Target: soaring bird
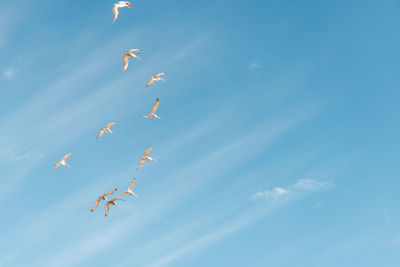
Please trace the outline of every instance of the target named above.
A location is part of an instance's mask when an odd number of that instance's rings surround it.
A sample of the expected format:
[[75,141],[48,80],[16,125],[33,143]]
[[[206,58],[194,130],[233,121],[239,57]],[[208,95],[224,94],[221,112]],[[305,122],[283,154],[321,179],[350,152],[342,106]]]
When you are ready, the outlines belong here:
[[148,156],[149,152],[152,150],[152,146],[151,146],[144,152],[144,156],[140,158],[139,166],[138,166],[136,170],[139,170],[143,165],[145,161],[155,161],[154,159]]
[[100,130],[96,138],[97,139],[101,137],[104,133],[107,133],[116,134],[110,130],[110,127],[115,124],[117,123],[115,122],[111,122],[109,123],[105,126],[105,127]]
[[164,79],[159,76],[161,76],[166,74],[166,72],[162,72],[164,73],[159,73],[151,77],[149,81],[146,85],[146,87],[147,87],[154,83],[154,81],[161,81],[159,80],[165,81]]
[[133,53],[141,54],[139,49],[130,49],[125,53],[124,51],[123,55],[124,71],[126,71],[128,67],[129,63],[129,58],[136,58],[140,60],[143,60],[140,57]]
[[122,199],[119,198],[112,198],[112,199],[106,202],[105,207],[105,217],[107,216],[109,209],[109,205],[114,205],[114,206],[116,205],[115,201],[120,200]]
[[107,196],[111,194],[112,194],[117,191],[117,188],[114,189],[108,192],[103,194],[104,195],[99,196],[90,212],[92,212],[97,208],[99,204],[102,200],[107,200],[107,201],[109,200],[105,197]]
[[120,197],[124,197],[126,195],[138,196],[136,194],[132,192],[132,190],[136,183],[136,179],[134,177],[132,182],[129,186],[127,191],[123,192],[120,196]]
[[66,162],[67,158],[71,156],[72,153],[67,153],[69,154],[64,155],[62,159],[55,164],[54,169],[57,169],[59,166],[60,165],[68,167],[70,167]]
[[161,118],[155,114],[155,113],[159,106],[159,99],[157,98],[155,103],[150,113],[142,117],[145,118]]
[[118,8],[123,7],[127,7],[131,8],[131,4],[127,1],[121,1],[119,2],[115,4],[114,3],[113,10],[113,22],[115,22],[117,20],[119,12],[118,13]]

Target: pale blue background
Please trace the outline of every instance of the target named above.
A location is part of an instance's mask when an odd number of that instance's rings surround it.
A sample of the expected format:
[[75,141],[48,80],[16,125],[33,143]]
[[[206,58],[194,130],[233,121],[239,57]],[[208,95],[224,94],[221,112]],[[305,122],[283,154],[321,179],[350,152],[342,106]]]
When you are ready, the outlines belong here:
[[[0,4],[0,209],[0,266],[97,266],[232,266],[333,267],[374,266],[397,267],[400,263],[400,123],[399,119],[400,81],[400,1],[376,1],[222,1],[134,1],[132,9],[122,8],[117,23],[112,23],[112,1],[18,1],[2,0]],[[93,214],[89,211],[98,195],[115,187],[121,192],[129,185],[133,176],[138,180],[134,190],[140,197],[127,199],[111,210],[105,220],[103,203]],[[123,72],[121,53],[128,48],[141,48],[143,61],[132,61],[127,72]],[[159,161],[146,164],[139,172],[135,171],[140,156],[149,145],[153,146],[152,156]],[[150,111],[156,97],[160,98],[159,121],[139,118]],[[111,120],[118,123],[112,127],[118,135],[106,135],[96,141],[97,131]],[[143,87],[152,74],[167,71],[166,82],[158,82],[148,88]],[[72,168],[51,168],[67,152],[72,152],[69,162]],[[315,186],[299,186],[306,180]]]

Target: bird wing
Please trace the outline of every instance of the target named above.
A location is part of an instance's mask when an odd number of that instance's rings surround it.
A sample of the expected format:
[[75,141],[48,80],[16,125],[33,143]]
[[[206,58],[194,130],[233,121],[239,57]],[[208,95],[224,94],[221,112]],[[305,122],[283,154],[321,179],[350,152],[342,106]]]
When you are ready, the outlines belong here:
[[105,205],[105,218],[107,216],[109,209],[110,201],[107,201]]
[[66,159],[72,155],[72,153],[67,153],[69,154],[64,155],[63,159],[62,157],[63,160],[68,160]]
[[152,150],[152,146],[151,146],[144,152],[144,156],[147,157],[148,157],[149,152]]
[[114,202],[118,200],[122,200],[119,198],[113,198],[112,197],[111,202]]
[[123,56],[124,70],[125,71],[126,71],[128,67],[129,63],[129,56],[125,55]]
[[151,77],[149,81],[146,85],[146,87],[149,87],[152,83],[153,85],[154,79],[154,77]]
[[128,55],[129,54],[132,54],[134,52],[138,54],[140,54],[140,50],[138,49],[131,49],[127,50]]
[[139,165],[136,170],[139,170],[143,165],[145,161],[142,159],[140,159]]
[[113,22],[115,22],[117,20],[118,16],[118,6],[116,3],[113,7]]
[[98,206],[101,200],[101,198],[98,198],[95,203],[93,207],[90,211],[91,212],[93,212]]
[[166,74],[166,72],[162,72],[164,73],[159,73],[154,76],[155,77],[157,78],[161,76]]
[[111,122],[107,124],[106,127],[107,129],[111,128],[109,127],[113,125],[117,123],[115,122]]
[[159,99],[157,98],[155,103],[154,106],[153,106],[151,111],[150,114],[154,115],[159,106]]
[[58,168],[60,164],[60,161],[59,161],[55,164],[54,169],[54,170]]
[[126,191],[124,192],[119,196],[122,197],[123,197],[128,194]]
[[129,185],[128,190],[131,191],[135,185],[136,184],[136,180],[134,177],[133,180],[131,184]]
[[112,194],[117,191],[117,188],[114,189],[108,192],[103,194],[102,196],[105,197],[111,194]]
[[97,139],[101,137],[103,135],[104,131],[105,130],[101,129],[98,134],[96,138]]

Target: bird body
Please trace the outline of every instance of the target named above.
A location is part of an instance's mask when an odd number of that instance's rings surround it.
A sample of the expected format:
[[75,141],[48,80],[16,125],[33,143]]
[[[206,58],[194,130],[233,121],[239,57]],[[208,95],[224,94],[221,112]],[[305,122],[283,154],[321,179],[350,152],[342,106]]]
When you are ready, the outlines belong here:
[[117,123],[115,122],[111,122],[107,124],[104,128],[100,129],[100,130],[96,138],[96,139],[100,138],[104,133],[116,134],[115,133],[111,131],[110,127],[115,124]]
[[141,160],[148,161],[154,161],[154,159],[150,157],[141,157]]
[[161,81],[159,80],[165,81],[165,79],[161,78],[161,76],[166,74],[166,72],[162,72],[164,73],[159,73],[151,77],[149,81],[146,85],[146,87],[148,87],[156,81]]
[[128,7],[131,8],[131,4],[127,1],[121,1],[119,2],[115,4],[114,3],[113,10],[113,21],[114,23],[117,19],[119,14],[118,8],[124,7]]
[[153,107],[150,113],[142,117],[145,118],[161,118],[155,114],[155,113],[159,106],[159,100],[157,97],[156,102]]

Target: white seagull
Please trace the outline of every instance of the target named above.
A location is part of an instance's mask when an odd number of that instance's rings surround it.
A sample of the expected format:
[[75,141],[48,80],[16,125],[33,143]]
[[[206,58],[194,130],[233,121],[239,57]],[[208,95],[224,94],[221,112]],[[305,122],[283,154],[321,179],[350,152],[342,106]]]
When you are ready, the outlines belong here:
[[130,49],[125,53],[124,51],[123,55],[124,71],[126,71],[128,67],[129,63],[129,58],[136,58],[140,60],[143,60],[140,57],[133,53],[141,54],[139,49]]
[[110,130],[110,127],[115,124],[117,123],[115,122],[111,122],[109,123],[105,126],[105,127],[100,130],[96,138],[97,139],[101,137],[104,133],[107,133],[116,134]]
[[118,8],[123,7],[127,7],[131,8],[131,4],[127,1],[121,1],[119,2],[115,4],[114,3],[113,10],[113,22],[115,22],[117,20],[119,12],[118,13]]
[[149,152],[152,150],[152,146],[151,146],[144,152],[144,156],[140,158],[139,166],[138,166],[136,170],[139,170],[143,165],[145,161],[154,161],[156,160],[148,156]]
[[120,197],[124,197],[126,195],[137,196],[136,194],[132,192],[132,190],[136,183],[136,179],[134,177],[132,182],[129,186],[127,191],[123,192],[120,196]]
[[54,169],[54,170],[58,168],[59,166],[60,165],[65,166],[69,168],[70,167],[66,162],[67,158],[71,156],[72,153],[67,153],[69,154],[64,155],[62,159],[55,164]]
[[142,117],[145,118],[161,118],[155,114],[155,113],[159,106],[159,99],[157,98],[155,103],[150,113]]
[[149,82],[146,85],[146,87],[149,87],[152,83],[153,85],[154,81],[160,81],[160,80],[164,81],[166,80],[160,77],[161,76],[166,74],[166,72],[162,72],[164,73],[159,73],[150,78]]
[[104,200],[108,201],[109,200],[105,197],[108,195],[113,194],[116,190],[117,192],[117,188],[114,189],[108,192],[103,194],[104,195],[99,196],[90,212],[93,212],[98,206],[101,201]]
[[120,200],[122,199],[119,198],[112,198],[112,199],[106,202],[105,207],[105,216],[106,218],[109,210],[109,205],[114,205],[114,206],[116,205],[115,201]]

